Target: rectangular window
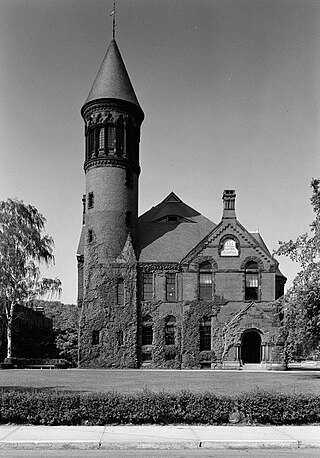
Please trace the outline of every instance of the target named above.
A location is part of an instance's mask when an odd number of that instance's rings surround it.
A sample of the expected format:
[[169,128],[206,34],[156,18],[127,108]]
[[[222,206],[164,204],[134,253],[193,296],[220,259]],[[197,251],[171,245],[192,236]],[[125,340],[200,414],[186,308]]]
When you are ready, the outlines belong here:
[[152,300],[153,298],[153,274],[151,273],[144,273],[143,276],[143,300]]
[[93,242],[93,231],[94,230],[90,229],[88,231],[88,242],[91,243]]
[[92,345],[96,345],[100,343],[99,342],[100,332],[96,330],[92,331]]
[[200,351],[210,351],[211,349],[211,326],[205,325],[204,325],[200,327]]
[[176,300],[176,274],[167,274],[166,277],[166,300],[169,302],[175,302]]
[[246,273],[245,297],[246,300],[258,300],[258,294],[259,278],[258,273]]
[[124,342],[124,335],[122,330],[121,330],[117,332],[116,337],[118,347],[123,346]]
[[123,279],[119,279],[117,285],[117,305],[124,305],[124,283]]
[[200,272],[199,277],[199,292],[200,300],[202,300],[207,301],[212,300],[212,272],[208,273]]
[[153,329],[151,325],[144,325],[142,328],[142,345],[152,345],[153,339]]

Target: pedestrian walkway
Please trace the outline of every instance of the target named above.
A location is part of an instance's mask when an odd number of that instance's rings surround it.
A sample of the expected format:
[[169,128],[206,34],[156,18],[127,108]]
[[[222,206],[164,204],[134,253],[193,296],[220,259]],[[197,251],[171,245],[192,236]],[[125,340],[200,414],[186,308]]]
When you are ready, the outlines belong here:
[[0,449],[63,449],[61,448],[118,450],[133,449],[184,449],[211,448],[220,449],[233,448],[237,449],[258,448],[320,448],[320,426],[170,426],[156,426],[152,425],[142,426],[64,426],[0,425]]

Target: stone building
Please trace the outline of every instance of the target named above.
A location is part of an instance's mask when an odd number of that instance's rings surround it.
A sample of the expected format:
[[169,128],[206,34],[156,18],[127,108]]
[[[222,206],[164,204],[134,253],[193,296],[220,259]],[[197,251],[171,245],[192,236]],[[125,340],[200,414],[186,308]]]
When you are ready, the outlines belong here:
[[224,190],[222,218],[218,225],[184,203],[173,191],[159,204],[138,218],[138,184],[140,172],[139,148],[140,130],[144,117],[115,40],[113,38],[81,112],[85,125],[85,162],[86,190],[83,199],[83,226],[77,254],[78,268],[78,303],[81,308],[80,333],[80,367],[142,368],[146,367],[169,368],[238,368],[253,365],[263,368],[282,367],[283,360],[278,313],[273,302],[283,294],[285,279],[259,233],[248,232],[237,219],[235,208],[236,195],[234,190]]

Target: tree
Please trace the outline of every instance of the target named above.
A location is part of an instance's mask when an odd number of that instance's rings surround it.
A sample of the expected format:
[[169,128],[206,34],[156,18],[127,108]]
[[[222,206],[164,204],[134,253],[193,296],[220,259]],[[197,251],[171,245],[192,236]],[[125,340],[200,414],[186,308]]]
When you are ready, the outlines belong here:
[[49,265],[54,263],[53,249],[54,243],[53,238],[43,233],[46,220],[42,214],[34,207],[16,199],[10,199],[0,202],[0,297],[6,329],[7,343],[7,358],[12,357],[12,328],[16,305],[30,305],[33,298],[54,294],[61,294],[61,283],[59,279],[42,278],[39,267],[43,263]]
[[283,324],[284,336],[286,338],[285,349],[288,357],[291,358],[298,355],[303,356],[308,356],[312,352],[319,350],[320,336],[320,179],[313,179],[311,183],[312,194],[311,201],[315,215],[315,220],[310,224],[311,234],[305,233],[299,236],[295,241],[281,242],[276,254],[288,256],[293,261],[300,263],[301,270],[294,279],[292,288],[286,294],[282,299],[281,316]]

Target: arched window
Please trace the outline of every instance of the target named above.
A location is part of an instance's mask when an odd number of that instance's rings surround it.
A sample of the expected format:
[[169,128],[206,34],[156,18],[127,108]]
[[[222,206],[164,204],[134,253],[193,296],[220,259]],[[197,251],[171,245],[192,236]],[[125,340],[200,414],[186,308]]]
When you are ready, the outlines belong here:
[[152,345],[153,341],[153,321],[151,315],[147,315],[143,318],[142,323],[142,345]]
[[212,266],[210,262],[204,262],[200,265],[199,270],[199,299],[202,300],[209,301],[207,300],[212,300]]
[[115,146],[115,142],[114,125],[112,124],[108,124],[107,127],[107,144],[108,152],[113,154],[114,152]]
[[105,130],[104,126],[100,126],[98,130],[98,147],[99,151],[104,151],[105,145]]
[[175,335],[176,319],[174,316],[170,315],[166,317],[165,334],[165,341],[166,345],[174,345],[175,343]]
[[211,350],[211,318],[206,316],[204,316],[201,321],[200,324],[200,351],[207,351]]
[[121,277],[117,282],[117,295],[116,299],[117,301],[117,305],[124,305],[124,281]]
[[258,266],[257,262],[253,261],[248,261],[245,267],[245,300],[258,300],[259,294],[259,279]]
[[88,155],[88,159],[90,159],[95,156],[95,128],[91,127],[88,133],[88,150],[89,148]]

